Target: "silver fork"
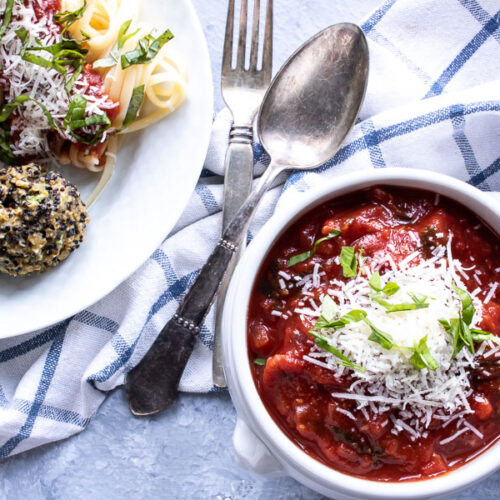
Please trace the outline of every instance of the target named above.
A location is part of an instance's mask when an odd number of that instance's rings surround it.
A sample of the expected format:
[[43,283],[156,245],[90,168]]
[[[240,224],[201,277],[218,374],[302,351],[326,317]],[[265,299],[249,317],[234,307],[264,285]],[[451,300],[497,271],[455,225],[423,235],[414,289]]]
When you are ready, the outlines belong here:
[[[230,131],[230,138],[225,160],[225,180],[223,210],[223,232],[249,194],[251,189],[254,162],[252,145],[253,133],[252,123],[271,80],[272,65],[273,0],[267,0],[262,65],[258,65],[260,17],[260,0],[254,0],[253,17],[248,68],[246,69],[247,49],[248,0],[241,0],[239,33],[235,66],[233,68],[233,38],[235,11],[235,0],[229,0],[222,66],[222,95],[233,116],[233,124]],[[220,288],[216,316],[213,358],[213,383],[219,387],[226,387],[226,383],[223,368],[221,340],[221,328],[222,312],[226,291],[237,259],[234,259]],[[240,248],[245,244],[241,241]]]

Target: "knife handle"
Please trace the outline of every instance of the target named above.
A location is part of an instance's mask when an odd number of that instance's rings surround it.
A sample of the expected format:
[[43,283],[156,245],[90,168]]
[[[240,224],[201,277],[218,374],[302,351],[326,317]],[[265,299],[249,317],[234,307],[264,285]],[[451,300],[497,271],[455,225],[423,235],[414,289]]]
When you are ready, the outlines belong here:
[[130,406],[133,413],[138,416],[150,415],[166,408],[175,401],[179,381],[194,346],[194,340],[218,290],[220,284],[238,248],[237,243],[246,232],[260,200],[272,182],[287,166],[270,163],[256,187],[240,208],[225,230],[222,237],[178,308],[175,316],[160,333],[150,350],[137,366],[127,375],[126,386]]
[[139,364],[128,373],[125,384],[130,408],[133,414],[137,416],[143,416],[150,415],[170,406],[175,402],[178,392],[177,388],[183,372],[192,351],[202,322],[216,294],[221,280],[237,249],[236,245],[228,241],[221,239],[209,258],[172,319],[166,324],[149,350]]
[[[224,231],[251,191],[254,165],[253,143],[253,128],[249,125],[232,125],[229,135],[230,139],[225,158],[225,176],[223,210],[223,221],[222,226]],[[221,329],[223,308],[226,292],[239,256],[239,253],[229,267],[219,290],[215,321],[212,376],[214,385],[222,388],[227,386],[223,369],[222,348],[222,334]],[[240,249],[245,245],[246,233],[239,242]]]

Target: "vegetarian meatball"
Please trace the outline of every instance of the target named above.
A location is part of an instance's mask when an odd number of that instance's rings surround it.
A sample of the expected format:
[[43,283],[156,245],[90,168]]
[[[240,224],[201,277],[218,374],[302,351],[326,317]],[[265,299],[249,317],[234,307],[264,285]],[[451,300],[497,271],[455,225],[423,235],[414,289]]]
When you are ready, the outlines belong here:
[[43,172],[35,163],[24,166],[12,166],[0,168],[0,272],[16,276],[42,272],[57,265],[69,256],[71,252],[77,248],[83,240],[86,227],[89,219],[77,188],[56,172]]

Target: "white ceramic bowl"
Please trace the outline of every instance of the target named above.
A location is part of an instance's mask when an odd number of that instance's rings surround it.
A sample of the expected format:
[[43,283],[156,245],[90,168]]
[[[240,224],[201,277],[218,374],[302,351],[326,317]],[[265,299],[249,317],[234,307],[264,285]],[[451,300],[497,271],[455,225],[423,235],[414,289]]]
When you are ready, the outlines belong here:
[[500,235],[500,204],[492,196],[451,177],[423,170],[396,168],[357,172],[330,181],[320,188],[306,192],[297,204],[280,212],[269,221],[252,242],[238,266],[230,286],[223,315],[223,350],[226,375],[232,399],[239,414],[233,441],[239,463],[260,475],[289,475],[311,488],[325,495],[340,499],[415,499],[434,498],[452,493],[469,486],[500,468],[500,442],[465,465],[453,471],[434,478],[416,482],[375,482],[347,475],[328,467],[306,454],[285,435],[267,411],[257,391],[252,377],[248,355],[246,332],[248,305],[254,281],[263,260],[270,248],[290,225],[310,210],[326,201],[354,191],[381,184],[423,189],[439,193],[459,202],[474,212]]

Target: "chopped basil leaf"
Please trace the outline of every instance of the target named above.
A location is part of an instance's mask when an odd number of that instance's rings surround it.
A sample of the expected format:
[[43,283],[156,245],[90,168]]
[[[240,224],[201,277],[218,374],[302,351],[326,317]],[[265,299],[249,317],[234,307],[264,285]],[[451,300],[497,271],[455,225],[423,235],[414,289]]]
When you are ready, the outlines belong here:
[[[76,93],[70,103],[69,109],[64,121],[64,126],[69,128],[70,132],[78,141],[88,145],[95,145],[100,141],[104,132],[109,128],[110,124],[109,117],[105,114],[96,114],[85,117],[85,114],[87,102],[86,98]],[[100,128],[92,135],[84,134],[75,131],[83,127],[93,126],[91,125],[104,125]]]
[[382,283],[380,275],[378,271],[375,271],[371,276],[368,282],[371,288],[378,292],[382,291]]
[[140,28],[139,28],[135,31],[134,32],[127,35],[126,34],[129,28],[132,21],[131,19],[129,20],[124,22],[120,28],[119,30],[117,44],[118,49],[122,49],[127,40],[136,35],[140,30]]
[[84,0],[83,5],[78,9],[74,11],[65,11],[58,13],[53,16],[54,21],[58,24],[65,24],[64,28],[61,34],[64,35],[71,25],[83,16],[85,10],[87,6],[87,0]]
[[470,330],[473,341],[475,342],[492,341],[497,344],[500,345],[500,337],[497,336],[489,332],[474,328],[471,328]]
[[329,352],[339,359],[338,363],[346,367],[362,372],[366,372],[366,369],[360,366],[355,364],[339,350],[331,345],[329,343],[327,339],[313,330],[310,330],[309,333],[314,339],[317,346]]
[[450,333],[452,328],[449,322],[445,319],[438,319],[439,323],[443,326],[446,332]]
[[342,267],[343,271],[343,277],[355,277],[357,274],[357,261],[354,247],[345,246],[341,248],[340,259],[340,263]]
[[452,339],[453,351],[452,357],[454,360],[464,347],[467,347],[473,355],[475,351],[474,342],[474,336],[469,326],[471,323],[476,310],[473,305],[471,296],[464,290],[459,288],[453,283],[453,287],[459,296],[461,303],[462,309],[458,318],[454,318],[449,320],[442,319],[438,320],[445,330],[451,335]]
[[100,59],[95,61],[92,65],[93,69],[105,68],[109,68],[115,66],[119,61],[119,53],[115,45],[106,57]]
[[473,336],[470,329],[460,315],[460,318],[453,318],[448,321],[444,319],[439,319],[439,322],[443,327],[447,333],[449,333],[452,338],[453,353],[452,356],[453,360],[458,355],[465,345],[474,354],[474,343]]
[[377,271],[372,274],[369,281],[369,284],[371,288],[378,292],[382,292],[386,295],[390,296],[396,293],[400,288],[397,284],[393,282],[389,282],[383,287],[382,282],[380,275],[378,271]]
[[468,292],[464,290],[459,288],[454,284],[452,286],[459,296],[461,301],[462,307],[462,317],[464,321],[467,325],[470,325],[475,312],[475,309],[473,305],[471,297]]
[[74,120],[69,123],[70,130],[76,130],[76,129],[94,125],[110,125],[110,121],[108,116],[104,113],[102,114],[94,114],[86,117],[80,120]]
[[461,323],[458,318],[450,319],[450,330],[449,332],[452,337],[452,341],[453,349],[452,358],[454,359],[462,349],[464,345],[462,338],[461,331]]
[[326,321],[330,322],[334,321],[338,311],[337,306],[329,295],[325,295],[322,301],[321,311],[321,315],[325,318]]
[[81,67],[77,68],[71,77],[65,84],[65,89],[67,93],[68,94],[69,94],[73,87],[76,81],[82,73],[83,71],[83,66],[79,66]]
[[427,344],[427,335],[420,340],[418,344],[415,341],[414,349],[413,347],[414,353],[410,359],[414,367],[418,370],[425,368],[432,370],[436,370],[439,366],[431,354],[429,348]]
[[260,358],[255,358],[253,363],[259,366],[265,366],[266,362],[266,359]]
[[352,322],[358,322],[366,318],[367,317],[367,313],[365,311],[361,310],[352,310],[341,317],[340,319],[346,322],[346,324]]
[[[338,329],[352,322],[358,322],[367,317],[366,312],[361,310],[353,310],[347,313],[338,319],[335,319],[337,312],[337,306],[329,296],[325,296],[322,305],[322,311],[321,315],[316,322],[312,330],[320,330],[324,328],[329,328]],[[326,302],[326,309],[325,306],[325,300]]]
[[27,29],[25,28],[20,28],[14,32],[16,33],[16,34],[21,41],[23,45],[23,47],[22,52],[23,52],[29,40],[29,33]]
[[93,67],[94,69],[103,68],[107,68],[115,66],[120,60],[120,51],[123,47],[127,40],[137,34],[140,30],[140,28],[134,32],[130,34],[126,35],[132,21],[131,19],[124,22],[119,29],[117,41],[111,49],[107,56],[94,62]]
[[463,318],[462,316],[460,319],[460,325],[461,337],[465,345],[469,350],[473,355],[475,353],[474,342],[469,328],[468,325]]
[[394,347],[393,340],[392,336],[388,333],[382,331],[376,327],[366,318],[364,318],[364,322],[370,327],[371,333],[368,339],[381,345],[385,349],[390,350]]
[[416,303],[407,303],[393,304],[385,300],[378,294],[373,294],[369,297],[373,300],[384,307],[387,313],[406,311],[415,310],[429,307],[429,304],[420,302]]
[[406,293],[408,294],[415,304],[420,305],[425,305],[425,307],[428,307],[428,304],[425,304],[427,300],[429,297],[423,294],[411,292]]
[[400,288],[396,283],[392,282],[388,282],[384,287],[382,290],[382,291],[385,295],[390,296],[394,295]]
[[290,267],[306,260],[313,256],[315,253],[319,244],[323,242],[339,235],[343,232],[333,229],[328,235],[315,241],[311,250],[303,253],[292,256],[289,260],[287,266]]
[[150,34],[139,40],[138,44],[136,48],[123,54],[121,57],[121,66],[123,70],[134,64],[144,64],[148,63],[156,56],[159,51],[167,42],[173,38],[172,32],[168,29],[156,39]]
[[141,84],[141,86],[134,88],[130,102],[123,122],[122,126],[120,130],[126,129],[136,119],[144,98],[145,86]]
[[3,19],[2,23],[0,27],[0,41],[4,35],[5,34],[10,23],[12,18],[12,14],[14,2],[14,0],[7,0],[6,3],[5,10],[3,15]]

